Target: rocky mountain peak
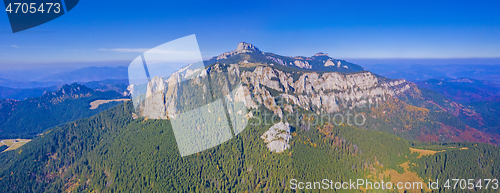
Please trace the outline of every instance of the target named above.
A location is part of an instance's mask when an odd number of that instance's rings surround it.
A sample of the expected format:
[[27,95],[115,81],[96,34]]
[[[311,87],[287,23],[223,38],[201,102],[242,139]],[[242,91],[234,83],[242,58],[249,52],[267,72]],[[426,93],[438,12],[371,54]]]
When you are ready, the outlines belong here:
[[74,84],[67,85],[63,85],[60,89],[56,91],[56,93],[65,95],[82,94],[86,94],[92,91],[93,90],[83,85],[78,84],[76,83],[72,83]]
[[467,78],[458,78],[460,79],[456,79],[449,82],[454,82],[467,83],[471,83],[476,82],[474,80]]
[[328,54],[327,53],[319,52],[314,55],[315,56],[317,57],[318,56],[328,56]]
[[56,91],[52,92],[44,92],[43,96],[52,98],[53,97],[64,99],[71,98],[78,98],[82,97],[91,96],[93,93],[95,91],[83,85],[77,84],[78,83],[74,83],[70,85],[64,85]]
[[236,51],[239,52],[237,51],[250,50],[260,50],[252,44],[244,42],[240,42],[237,47],[235,51]]
[[[289,67],[318,71],[331,71],[349,73],[353,72],[364,71],[364,68],[358,65],[342,60],[331,58],[327,53],[319,52],[310,57],[298,56],[294,57],[282,56],[272,53],[263,52],[252,44],[244,42],[240,42],[235,50],[221,54],[212,58],[205,63],[207,66],[216,62],[229,63],[236,63],[241,62],[268,65],[278,64],[284,66],[291,66]],[[244,54],[244,56],[229,58],[240,54]]]
[[230,52],[226,52],[216,57],[211,58],[217,60],[227,59],[227,58],[238,54],[245,53],[249,53],[253,52],[262,53],[258,48],[251,44],[244,42],[240,42],[237,47],[236,50],[234,50]]

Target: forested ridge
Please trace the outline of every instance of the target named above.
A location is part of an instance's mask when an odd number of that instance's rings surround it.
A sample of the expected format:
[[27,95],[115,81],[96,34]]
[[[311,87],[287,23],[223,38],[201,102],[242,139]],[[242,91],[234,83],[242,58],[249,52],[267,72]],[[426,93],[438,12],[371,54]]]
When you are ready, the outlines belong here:
[[91,101],[105,99],[103,100],[121,98],[124,97],[115,91],[107,91],[103,92],[91,89],[79,84],[63,85],[59,90],[52,92],[46,92],[42,97],[29,98],[23,101],[7,100],[0,100],[0,139],[25,138],[32,138],[50,128],[56,126],[79,119],[95,115],[120,103],[118,102],[113,102],[101,105],[96,109],[89,109]]
[[[499,163],[499,147],[478,143],[442,144],[421,143],[411,142],[391,134],[352,127],[331,125],[312,127],[308,129],[293,129],[290,149],[278,154],[269,152],[260,136],[270,127],[263,125],[255,126],[249,125],[245,130],[234,138],[218,146],[199,153],[184,157],[180,156],[172,130],[168,120],[158,120],[132,119],[131,114],[133,110],[131,103],[127,102],[93,117],[82,119],[51,130],[18,149],[0,154],[0,161],[4,164],[0,171],[0,187],[7,192],[58,192],[62,191],[91,192],[283,192],[291,192],[289,180],[293,179],[311,181],[324,179],[343,180],[362,178],[376,179],[373,174],[393,170],[401,174],[406,171],[401,165],[406,162],[412,163],[411,171],[417,174],[423,180],[455,176],[467,178],[480,177],[495,177],[499,172],[499,168],[493,163]],[[443,152],[417,158],[419,154],[410,152],[409,147],[424,149],[455,147]],[[462,171],[474,171],[472,176]],[[257,121],[250,118],[250,123]]]

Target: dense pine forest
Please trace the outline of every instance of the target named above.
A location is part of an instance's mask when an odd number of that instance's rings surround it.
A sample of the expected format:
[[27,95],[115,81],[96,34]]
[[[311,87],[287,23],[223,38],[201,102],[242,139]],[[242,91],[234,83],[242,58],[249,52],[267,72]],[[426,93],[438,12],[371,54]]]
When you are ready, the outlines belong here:
[[[291,148],[281,153],[270,153],[260,136],[267,130],[268,126],[249,126],[239,135],[217,147],[185,157],[180,156],[169,120],[147,120],[142,118],[132,119],[133,105],[129,101],[98,115],[73,122],[49,131],[17,150],[0,153],[0,160],[3,164],[0,174],[0,186],[7,192],[57,192],[63,191],[90,192],[291,192],[289,181],[293,179],[309,181],[327,179],[338,181],[360,178],[396,180],[398,175],[414,174],[415,178],[427,184],[429,179],[466,178],[494,178],[498,176],[500,169],[496,163],[500,163],[499,148],[492,145],[477,143],[449,143],[445,144],[412,142],[387,133],[348,126],[324,125],[302,129],[307,127],[295,127],[292,133]],[[419,152],[413,152],[411,148],[435,153],[431,155],[421,156]]]
[[75,120],[95,115],[120,103],[118,102],[112,102],[100,105],[97,109],[90,109],[90,102],[97,100],[101,100],[114,99],[124,97],[115,91],[107,91],[103,92],[91,89],[82,85],[74,83],[74,84],[62,86],[59,90],[52,92],[46,92],[42,97],[29,98],[22,101],[0,99],[0,139],[27,138],[33,138],[48,129]]

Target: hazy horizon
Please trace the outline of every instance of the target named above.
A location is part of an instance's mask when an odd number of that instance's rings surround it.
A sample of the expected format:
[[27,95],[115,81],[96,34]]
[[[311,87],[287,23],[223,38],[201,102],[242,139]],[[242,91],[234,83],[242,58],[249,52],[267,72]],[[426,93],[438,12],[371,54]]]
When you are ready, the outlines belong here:
[[[349,62],[363,66],[378,65],[500,65],[500,58],[340,58],[333,56],[329,56],[336,59],[345,60]],[[41,70],[52,71],[69,71],[89,67],[128,67],[131,61],[123,60],[118,60],[116,61],[100,61],[70,62],[48,63],[39,63],[11,64],[13,65],[5,64],[0,64],[0,70],[11,71],[37,71]],[[206,60],[212,57],[203,58],[203,59]],[[274,53],[279,55],[278,53]]]

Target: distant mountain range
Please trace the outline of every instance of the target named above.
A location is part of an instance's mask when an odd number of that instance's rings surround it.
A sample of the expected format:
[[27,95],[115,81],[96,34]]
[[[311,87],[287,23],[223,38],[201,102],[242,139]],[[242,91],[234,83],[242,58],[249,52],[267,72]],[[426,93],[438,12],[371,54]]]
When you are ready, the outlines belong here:
[[[0,99],[6,99],[23,100],[29,98],[37,97],[42,96],[43,92],[48,92],[55,91],[62,86],[39,87],[33,88],[16,88],[4,87],[0,86]],[[79,84],[85,85],[87,87],[101,91],[107,91],[112,90],[122,94],[123,95],[127,95],[128,79],[110,79],[106,80],[87,82],[83,83],[79,82]]]
[[61,87],[62,85],[67,84],[77,83],[85,85],[90,88],[100,90],[102,91],[113,90],[123,94],[125,92],[128,85],[128,72],[127,67],[88,67],[67,72],[62,72],[52,75],[44,77],[40,77],[35,81],[9,80],[0,77],[0,99],[9,99],[22,100],[33,97],[39,97],[46,91],[54,91]]
[[0,99],[6,99],[23,100],[27,98],[37,97],[41,96],[44,92],[56,90],[56,86],[51,87],[35,88],[17,88],[1,87],[0,85]]
[[500,95],[500,82],[493,81],[479,80],[474,79],[470,78],[466,78],[452,79],[443,78],[441,79],[431,79],[415,83],[420,87],[430,89],[436,91],[453,100],[459,102],[465,102],[488,101],[493,100]]
[[117,102],[108,103],[104,105],[100,105],[97,109],[90,109],[90,102],[97,100],[102,100],[124,98],[121,94],[114,91],[107,91],[103,92],[91,89],[83,85],[74,83],[70,85],[64,85],[56,91],[51,92],[45,91],[42,96],[38,97],[30,98],[20,101],[8,99],[0,99],[0,139],[21,138],[32,138],[50,128],[68,122],[95,115],[119,103]]
[[124,79],[128,79],[128,67],[118,66],[120,67],[88,67],[80,69],[66,73],[61,73],[45,78],[45,80],[49,81],[60,82],[65,84],[69,84],[77,82],[80,83],[86,82],[99,81],[113,79],[123,80]]
[[128,79],[128,72],[127,67],[120,66],[118,67],[88,67],[67,72],[63,72],[48,76],[39,78],[31,81],[13,80],[2,78],[0,76],[0,86],[4,87],[15,88],[33,88],[54,87],[58,87],[64,84],[81,83],[114,79],[115,80],[124,80]]
[[500,65],[473,65],[469,64],[457,65],[452,64],[432,65],[419,65],[397,64],[374,64],[363,66],[369,71],[391,78],[400,79],[404,79],[417,82],[429,79],[456,79],[465,77],[478,80],[495,81],[500,81]]
[[41,88],[55,86],[60,84],[62,83],[51,81],[19,81],[6,79],[0,78],[0,86],[10,88],[28,89],[31,88]]

